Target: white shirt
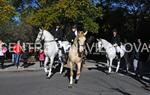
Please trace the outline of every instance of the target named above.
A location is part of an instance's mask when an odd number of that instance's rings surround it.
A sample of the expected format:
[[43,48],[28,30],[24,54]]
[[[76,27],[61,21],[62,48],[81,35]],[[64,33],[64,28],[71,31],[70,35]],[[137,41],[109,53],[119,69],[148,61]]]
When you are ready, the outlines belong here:
[[58,31],[58,28],[56,28],[56,31]]
[[1,43],[0,46],[0,56],[4,56],[4,53],[2,51],[2,45],[5,43]]
[[2,51],[2,46],[0,49],[0,56],[4,56],[3,52]]
[[76,29],[75,33],[76,37],[78,33]]

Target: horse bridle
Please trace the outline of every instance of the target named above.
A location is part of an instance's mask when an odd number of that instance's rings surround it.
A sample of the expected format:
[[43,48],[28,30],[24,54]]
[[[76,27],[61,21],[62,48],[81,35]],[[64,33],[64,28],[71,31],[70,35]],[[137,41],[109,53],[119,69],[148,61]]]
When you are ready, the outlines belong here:
[[79,44],[79,40],[77,40],[78,47],[79,46],[80,46],[84,47],[85,45],[84,44],[82,45]]
[[41,33],[37,35],[40,35],[40,37],[37,37],[41,42],[42,40],[43,33],[43,28],[41,32],[42,32],[42,33]]
[[100,38],[101,45],[100,43],[101,48],[104,48],[102,47],[103,43],[101,39]]
[[81,45],[79,43],[79,39],[77,39],[77,48],[79,49],[77,49],[79,56],[79,57],[83,57],[82,56],[84,52],[84,50],[81,52],[80,51],[80,47],[83,47],[84,48],[85,44]]

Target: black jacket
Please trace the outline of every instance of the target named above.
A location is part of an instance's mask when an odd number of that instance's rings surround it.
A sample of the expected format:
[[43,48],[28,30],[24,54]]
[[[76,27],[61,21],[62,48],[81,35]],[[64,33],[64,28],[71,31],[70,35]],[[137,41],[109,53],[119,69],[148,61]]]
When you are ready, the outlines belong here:
[[60,30],[62,29],[58,29],[56,32],[56,28],[51,31],[51,32],[55,39],[56,38],[59,40],[63,40],[64,35],[62,31]]
[[76,36],[75,34],[76,33],[71,31],[67,33],[69,34],[66,35],[67,40],[72,43],[72,40],[74,40]]
[[111,44],[114,44],[112,45],[117,44],[119,47],[121,44],[120,37],[118,36],[114,37],[113,36],[111,40]]

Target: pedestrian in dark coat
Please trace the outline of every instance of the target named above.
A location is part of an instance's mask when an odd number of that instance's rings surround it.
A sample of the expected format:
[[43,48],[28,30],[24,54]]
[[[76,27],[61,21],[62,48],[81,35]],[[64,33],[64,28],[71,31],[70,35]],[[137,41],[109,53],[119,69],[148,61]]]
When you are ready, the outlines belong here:
[[23,61],[23,65],[21,67],[23,66],[24,68],[27,67],[28,67],[28,63],[29,53],[29,48],[26,46],[24,51],[23,52],[22,57]]
[[133,49],[132,53],[133,63],[134,71],[137,77],[142,67],[140,66],[142,66],[141,63],[141,54],[140,50],[142,49],[135,49],[140,47],[139,46],[143,43],[141,43],[141,39],[137,38],[139,39],[136,39],[134,48]]

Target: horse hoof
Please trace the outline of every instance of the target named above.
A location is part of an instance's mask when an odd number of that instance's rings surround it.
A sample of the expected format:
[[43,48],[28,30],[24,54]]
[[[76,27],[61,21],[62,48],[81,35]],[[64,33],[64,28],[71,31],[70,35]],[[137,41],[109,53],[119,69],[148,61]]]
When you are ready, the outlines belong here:
[[51,78],[47,76],[46,79],[50,79]]
[[46,76],[48,76],[48,73],[46,73]]
[[75,84],[79,83],[78,82],[78,80],[75,80]]
[[68,88],[72,88],[72,85],[70,84],[69,83]]
[[112,73],[107,71],[106,74],[109,75]]
[[62,75],[62,72],[59,72],[60,75]]

